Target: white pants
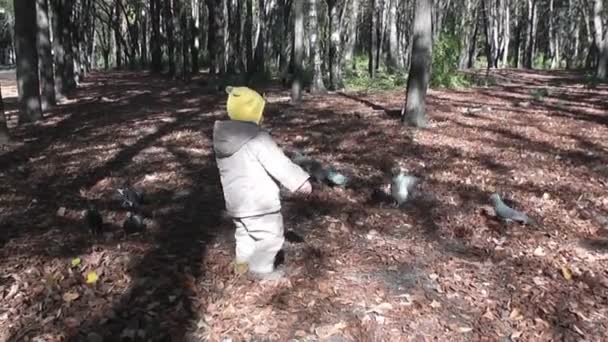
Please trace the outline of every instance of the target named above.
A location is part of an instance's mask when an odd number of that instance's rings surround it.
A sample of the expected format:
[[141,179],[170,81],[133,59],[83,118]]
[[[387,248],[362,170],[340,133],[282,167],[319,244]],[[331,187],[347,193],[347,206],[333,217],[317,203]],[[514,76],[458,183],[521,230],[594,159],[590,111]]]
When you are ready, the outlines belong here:
[[256,273],[268,273],[274,271],[274,263],[276,255],[282,247],[284,242],[283,219],[280,212],[276,212],[259,216],[242,218],[235,218],[234,221],[236,228],[235,236],[236,242],[236,263],[248,263],[249,271]]

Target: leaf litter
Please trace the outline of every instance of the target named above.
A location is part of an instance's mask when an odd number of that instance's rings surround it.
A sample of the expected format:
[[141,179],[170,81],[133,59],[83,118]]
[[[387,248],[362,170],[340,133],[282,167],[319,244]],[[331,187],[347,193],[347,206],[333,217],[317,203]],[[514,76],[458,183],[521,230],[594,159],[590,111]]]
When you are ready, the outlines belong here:
[[[369,107],[369,102],[390,110],[402,108],[403,91],[306,95],[299,106],[269,100],[266,124],[285,150],[299,148],[323,162],[336,164],[354,180],[346,189],[317,186],[311,198],[284,198],[285,226],[302,237],[303,242],[286,244],[288,279],[275,282],[258,282],[232,273],[233,227],[221,214],[223,203],[210,142],[212,121],[223,118],[223,95],[202,93],[198,86],[127,73],[91,73],[69,102],[51,110],[41,126],[13,127],[15,137],[26,142],[0,154],[0,171],[7,180],[0,184],[0,264],[0,339],[42,337],[49,342],[75,338],[97,340],[128,338],[147,340],[282,340],[293,338],[312,340],[340,335],[348,340],[408,340],[408,336],[453,341],[509,338],[523,340],[602,339],[608,320],[608,235],[603,218],[608,212],[603,166],[608,161],[605,118],[607,87],[583,88],[575,74],[550,74],[501,70],[493,72],[505,82],[493,87],[464,90],[430,90],[428,100],[431,129],[413,133],[384,111]],[[385,189],[389,179],[383,169],[394,160],[422,178],[420,198],[399,210],[373,200],[374,189]],[[114,191],[126,178],[151,196],[145,215],[156,224],[143,235],[125,237],[121,230],[123,215]],[[538,228],[496,223],[487,198],[494,192],[505,194],[514,205],[542,219]],[[82,225],[80,215],[87,200],[94,201],[104,217],[104,236],[91,237]],[[533,101],[530,90],[546,87],[547,80],[556,84],[543,102]],[[270,87],[266,93],[280,99],[286,91]],[[16,114],[9,97],[6,106],[10,118]]]

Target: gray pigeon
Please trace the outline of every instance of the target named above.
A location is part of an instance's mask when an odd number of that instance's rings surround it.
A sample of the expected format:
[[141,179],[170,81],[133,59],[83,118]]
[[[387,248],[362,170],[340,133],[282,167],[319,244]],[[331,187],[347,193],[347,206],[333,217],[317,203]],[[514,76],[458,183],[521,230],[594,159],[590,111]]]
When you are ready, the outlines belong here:
[[521,224],[528,225],[535,225],[535,222],[524,213],[511,208],[505,204],[497,193],[491,195],[490,199],[494,207],[495,212],[498,217],[506,222],[517,222]]
[[414,188],[419,181],[419,178],[405,174],[401,168],[397,167],[392,169],[391,190],[391,194],[392,198],[396,201],[397,206],[400,206],[407,201],[410,196],[412,195]]
[[132,213],[133,212],[128,212],[127,217],[123,224],[123,230],[124,230],[126,234],[131,234],[139,232],[143,232],[146,228],[146,223],[145,225],[144,219],[141,215]]
[[337,186],[346,186],[349,181],[349,178],[335,169],[332,165],[325,170],[325,177],[330,185]]
[[92,235],[101,235],[103,232],[103,221],[102,217],[93,204],[89,203],[88,208],[85,212],[85,219],[87,226],[91,231]]
[[296,151],[293,153],[292,160],[293,162],[301,167],[318,183],[324,182],[327,178],[327,172],[320,162],[304,155],[300,151]]

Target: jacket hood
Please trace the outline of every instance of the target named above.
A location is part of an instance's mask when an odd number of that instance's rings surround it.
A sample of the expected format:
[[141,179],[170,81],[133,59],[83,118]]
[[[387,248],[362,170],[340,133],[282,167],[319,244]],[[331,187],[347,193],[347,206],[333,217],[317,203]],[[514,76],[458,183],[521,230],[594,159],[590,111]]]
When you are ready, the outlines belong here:
[[232,155],[235,153],[244,145],[259,134],[261,130],[257,124],[251,122],[239,121],[216,121],[214,125],[213,138],[214,151],[218,157],[227,157]]

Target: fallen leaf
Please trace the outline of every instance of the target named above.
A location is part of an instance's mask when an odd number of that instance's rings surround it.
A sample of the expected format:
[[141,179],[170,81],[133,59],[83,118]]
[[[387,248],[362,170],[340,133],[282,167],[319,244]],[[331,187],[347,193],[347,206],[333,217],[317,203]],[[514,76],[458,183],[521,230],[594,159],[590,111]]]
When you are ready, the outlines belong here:
[[431,304],[429,305],[433,308],[439,308],[441,307],[441,303],[437,302],[439,301],[433,300]]
[[67,292],[63,294],[63,299],[64,301],[69,303],[75,300],[80,297],[80,294],[76,292]]
[[570,270],[567,266],[562,266],[561,268],[562,274],[567,281],[573,280],[572,279],[572,274]]
[[494,320],[495,318],[494,314],[493,314],[489,308],[488,308],[484,314],[481,316],[484,317],[490,320]]
[[534,276],[536,277],[533,277],[533,281],[537,286],[541,286],[545,284],[545,282],[542,277],[538,276]]
[[81,259],[77,257],[71,260],[71,265],[72,267],[76,267],[80,265],[81,263]]
[[92,271],[88,273],[86,277],[86,283],[88,284],[92,284],[97,282],[98,280],[98,276],[96,272],[94,271]]
[[72,317],[69,317],[64,319],[64,323],[66,326],[67,327],[71,329],[77,328],[79,326],[79,322],[76,318]]
[[385,303],[387,302],[380,304],[368,310],[367,313],[374,312],[378,314],[383,314],[384,311],[392,310],[393,308],[393,306],[389,303]]
[[523,333],[523,331],[517,331],[513,333],[510,336],[511,339],[515,339],[520,338]]
[[523,319],[523,315],[520,313],[519,309],[515,308],[514,308],[510,314],[509,317],[509,319],[514,320],[519,320]]
[[315,333],[320,337],[322,338],[326,338],[338,333],[347,326],[344,322],[339,322],[339,323],[332,325],[327,325],[319,327],[315,329]]

